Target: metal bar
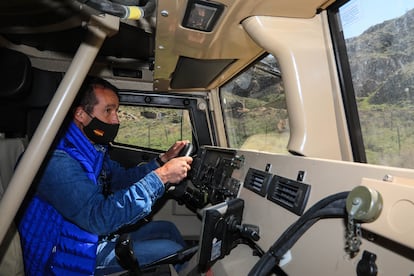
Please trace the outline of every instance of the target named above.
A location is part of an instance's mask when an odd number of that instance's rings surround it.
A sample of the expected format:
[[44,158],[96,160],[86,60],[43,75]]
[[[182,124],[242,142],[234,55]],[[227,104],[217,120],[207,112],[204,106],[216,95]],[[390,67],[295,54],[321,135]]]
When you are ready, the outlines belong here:
[[97,17],[92,16],[88,26],[88,36],[80,45],[75,55],[69,68],[60,84],[35,133],[19,163],[4,195],[0,203],[0,241],[2,241],[20,206],[54,139],[63,121],[73,102],[82,83],[89,71],[106,37],[116,32],[119,26],[119,19],[112,16]]

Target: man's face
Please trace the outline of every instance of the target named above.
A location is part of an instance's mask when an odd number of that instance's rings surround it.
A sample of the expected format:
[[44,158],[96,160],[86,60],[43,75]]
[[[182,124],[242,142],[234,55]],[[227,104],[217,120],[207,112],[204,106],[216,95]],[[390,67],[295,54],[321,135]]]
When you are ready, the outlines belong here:
[[95,117],[100,120],[106,123],[111,124],[119,124],[119,120],[117,112],[119,107],[119,100],[115,92],[109,89],[100,86],[96,86],[94,89],[96,98],[98,102],[94,107],[92,113],[88,114],[81,106],[77,108],[74,116],[75,122],[81,130],[90,123],[92,119],[91,117]]
[[97,85],[94,89],[96,97],[98,101],[98,104],[94,106],[93,111],[91,115],[104,122],[110,124],[119,124],[119,119],[117,114],[119,107],[119,101],[117,95],[112,90],[98,86]]

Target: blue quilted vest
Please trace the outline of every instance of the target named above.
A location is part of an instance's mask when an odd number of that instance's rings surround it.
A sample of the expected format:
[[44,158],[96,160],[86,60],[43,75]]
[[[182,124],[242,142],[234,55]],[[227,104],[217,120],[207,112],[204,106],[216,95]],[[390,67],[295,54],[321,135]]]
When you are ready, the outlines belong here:
[[[96,252],[98,241],[98,236],[83,230],[74,224],[68,221],[49,204],[45,201],[36,196],[31,201],[19,225],[19,231],[21,236],[25,268],[26,275],[34,275],[38,276],[49,275],[93,275],[96,263]],[[99,151],[91,144],[75,124],[71,123],[67,132],[58,144],[57,148],[65,151],[73,158],[79,161],[90,179],[97,183],[99,175],[101,171],[105,156],[106,149]]]

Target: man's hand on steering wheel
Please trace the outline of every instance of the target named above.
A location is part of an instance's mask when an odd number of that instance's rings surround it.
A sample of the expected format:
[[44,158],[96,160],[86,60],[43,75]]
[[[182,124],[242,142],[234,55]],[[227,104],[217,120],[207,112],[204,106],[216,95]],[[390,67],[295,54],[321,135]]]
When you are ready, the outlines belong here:
[[187,145],[191,143],[187,140],[182,140],[184,141],[178,141],[173,144],[165,153],[161,154],[160,154],[159,158],[162,163],[162,164],[159,165],[162,165],[166,163],[173,158],[174,158],[180,155],[181,152],[186,146]]
[[161,181],[166,185],[166,188],[172,184],[177,184],[181,182],[187,176],[187,172],[192,168],[190,166],[193,160],[191,156],[185,156],[183,157],[177,157],[172,159],[162,166],[155,170],[156,174],[160,177]]
[[[193,148],[192,144],[188,141],[178,141],[164,154],[160,155],[157,159],[161,166],[161,167],[155,170],[157,174],[166,186],[167,192],[173,184],[178,184],[187,177],[187,173],[191,168],[190,166],[193,160],[191,156]],[[168,159],[166,163],[163,162]],[[164,160],[161,159],[164,158]]]

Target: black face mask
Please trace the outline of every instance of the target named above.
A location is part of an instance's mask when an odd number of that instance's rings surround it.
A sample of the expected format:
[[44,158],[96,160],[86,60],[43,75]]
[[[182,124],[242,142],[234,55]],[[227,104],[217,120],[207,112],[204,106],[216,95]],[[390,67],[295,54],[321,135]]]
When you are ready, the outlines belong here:
[[104,144],[102,145],[108,144],[114,140],[118,132],[119,126],[119,124],[108,124],[104,122],[103,122],[95,117],[93,117],[91,121],[88,125],[83,128],[84,132],[88,138],[92,141],[97,144]]

